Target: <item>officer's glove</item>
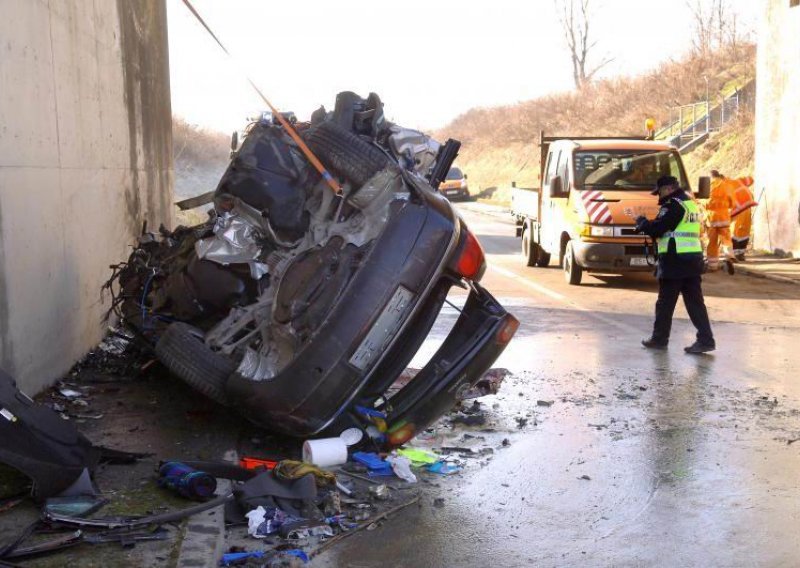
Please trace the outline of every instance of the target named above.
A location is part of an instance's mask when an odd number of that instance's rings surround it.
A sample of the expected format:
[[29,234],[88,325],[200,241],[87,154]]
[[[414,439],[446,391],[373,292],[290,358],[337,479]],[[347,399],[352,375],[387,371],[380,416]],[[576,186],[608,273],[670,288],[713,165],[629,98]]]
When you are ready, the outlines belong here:
[[643,228],[647,221],[647,217],[640,215],[635,220],[635,230],[640,233],[643,232]]

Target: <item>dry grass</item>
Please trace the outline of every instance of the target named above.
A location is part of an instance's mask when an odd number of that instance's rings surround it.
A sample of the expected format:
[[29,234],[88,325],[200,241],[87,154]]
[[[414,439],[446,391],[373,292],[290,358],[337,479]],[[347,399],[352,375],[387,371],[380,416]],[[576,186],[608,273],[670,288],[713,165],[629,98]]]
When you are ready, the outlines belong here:
[[174,164],[175,172],[175,193],[177,198],[182,199],[190,197],[213,190],[216,186],[229,161],[230,141],[230,135],[204,129],[195,125],[190,124],[179,118],[173,117]]
[[[538,185],[538,137],[541,130],[549,135],[600,136],[623,135],[640,135],[644,133],[644,119],[652,116],[660,126],[667,123],[673,106],[705,99],[707,76],[710,93],[715,93],[743,79],[755,76],[755,46],[741,46],[716,53],[709,57],[690,56],[682,60],[664,63],[651,72],[635,77],[622,77],[600,81],[580,91],[553,95],[509,106],[472,109],[460,116],[435,135],[440,139],[451,137],[461,140],[463,144],[458,162],[469,176],[473,193],[496,187],[507,187],[513,181],[524,186]],[[497,190],[491,197],[499,202],[505,191]]]
[[729,123],[718,133],[713,134],[709,141],[694,151],[684,156],[684,162],[690,182],[694,184],[699,176],[708,176],[711,169],[716,169],[729,177],[736,178],[748,175],[753,175],[754,163],[755,131],[754,116],[752,112],[742,112],[736,120]]

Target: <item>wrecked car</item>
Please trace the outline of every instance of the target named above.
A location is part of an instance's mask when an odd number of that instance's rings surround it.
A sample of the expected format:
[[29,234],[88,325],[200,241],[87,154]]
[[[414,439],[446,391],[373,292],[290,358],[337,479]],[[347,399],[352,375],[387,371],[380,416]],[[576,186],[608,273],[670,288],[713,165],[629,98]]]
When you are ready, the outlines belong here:
[[[255,423],[295,436],[309,437],[380,419],[387,446],[399,446],[448,411],[480,378],[505,348],[519,324],[479,283],[486,267],[481,245],[438,188],[454,161],[460,143],[451,139],[442,145],[419,132],[386,121],[381,100],[373,92],[366,100],[349,91],[338,94],[333,112],[320,107],[307,122],[294,125],[305,143],[341,184],[341,193],[334,193],[283,128],[266,120],[249,125],[243,140],[238,140],[229,165],[213,194],[213,208],[206,223],[153,234],[144,231],[127,262],[117,266],[112,280],[120,286],[113,303],[121,317],[154,347],[158,359],[185,382],[219,403],[231,407]],[[469,292],[455,326],[428,364],[403,388],[386,394],[427,337],[450,291],[455,285]]]

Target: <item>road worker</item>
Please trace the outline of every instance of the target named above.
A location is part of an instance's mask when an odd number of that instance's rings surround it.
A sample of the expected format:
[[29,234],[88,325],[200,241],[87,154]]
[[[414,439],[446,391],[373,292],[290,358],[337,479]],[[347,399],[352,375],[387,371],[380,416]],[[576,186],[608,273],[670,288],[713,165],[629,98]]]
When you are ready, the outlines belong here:
[[715,350],[715,343],[701,288],[701,275],[704,269],[702,245],[700,240],[701,216],[697,203],[681,188],[677,179],[672,176],[662,176],[657,181],[653,194],[658,194],[660,209],[655,219],[651,221],[642,216],[636,217],[636,230],[657,240],[658,260],[656,273],[659,284],[659,292],[656,304],[653,332],[649,338],[642,340],[642,345],[650,349],[666,349],[669,341],[674,310],[679,296],[683,296],[684,304],[691,320],[697,330],[696,342],[684,349],[687,353],[698,354]]
[[737,183],[724,176],[717,170],[711,170],[711,185],[710,196],[706,205],[706,219],[708,244],[706,254],[709,272],[720,268],[720,253],[725,255],[723,262],[728,272],[733,274],[733,246],[730,229],[731,221],[731,212],[735,205],[733,201],[733,190]]
[[752,223],[753,208],[757,205],[750,187],[753,183],[753,178],[748,176],[734,180],[735,184],[732,195],[734,203],[734,207],[731,212],[732,222],[733,222],[732,231],[733,254],[737,261],[745,261],[745,253],[749,243]]

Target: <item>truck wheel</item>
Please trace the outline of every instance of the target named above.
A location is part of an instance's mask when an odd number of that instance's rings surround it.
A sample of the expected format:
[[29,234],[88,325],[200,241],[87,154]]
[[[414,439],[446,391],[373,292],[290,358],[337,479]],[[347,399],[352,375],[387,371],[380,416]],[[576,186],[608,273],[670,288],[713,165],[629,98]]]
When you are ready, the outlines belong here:
[[355,134],[333,122],[326,121],[311,129],[305,136],[305,141],[324,164],[334,173],[345,178],[359,188],[376,173],[389,165],[389,159],[377,148]]
[[202,340],[202,333],[193,327],[181,322],[176,322],[169,325],[156,344],[155,352],[159,360],[174,374],[195,389],[218,403],[226,405],[225,385],[229,376],[236,370],[237,366],[232,360],[209,349]]
[[523,233],[522,238],[522,252],[527,266],[532,267],[536,265],[541,254],[541,250],[538,244],[532,241],[530,237],[530,231],[526,229]]
[[540,247],[539,254],[535,264],[539,267],[548,267],[551,259],[551,254],[546,252]]
[[573,248],[572,241],[569,241],[566,245],[563,262],[565,278],[570,285],[579,285],[582,279],[583,269],[576,264]]

